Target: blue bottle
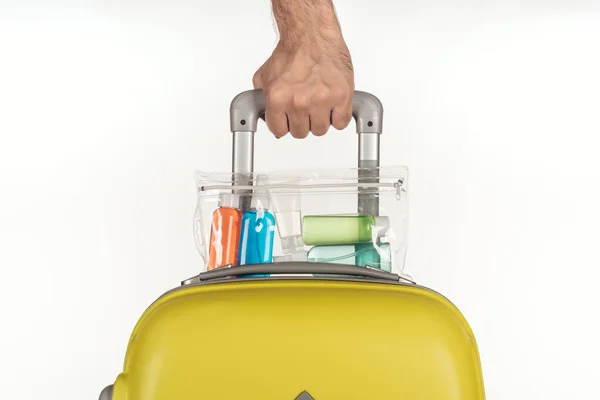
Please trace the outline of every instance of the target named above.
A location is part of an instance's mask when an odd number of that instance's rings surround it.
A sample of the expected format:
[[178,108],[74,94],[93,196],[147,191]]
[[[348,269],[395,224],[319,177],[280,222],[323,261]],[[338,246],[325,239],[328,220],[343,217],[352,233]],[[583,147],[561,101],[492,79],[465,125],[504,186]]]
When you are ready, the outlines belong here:
[[[268,210],[268,198],[265,196],[255,196],[252,199],[251,208],[243,214],[241,223],[238,258],[238,265],[246,265],[271,263],[273,258],[273,250],[275,230],[275,218]],[[268,274],[262,274],[258,275],[244,275],[247,277],[264,276],[268,276]]]

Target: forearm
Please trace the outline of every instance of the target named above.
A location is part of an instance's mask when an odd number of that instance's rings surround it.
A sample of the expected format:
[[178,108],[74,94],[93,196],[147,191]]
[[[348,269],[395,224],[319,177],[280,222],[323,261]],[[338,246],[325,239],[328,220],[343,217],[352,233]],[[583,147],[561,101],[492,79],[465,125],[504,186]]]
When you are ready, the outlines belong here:
[[318,45],[323,42],[343,42],[341,31],[333,5],[331,0],[272,0],[272,6],[274,15],[279,32],[280,38],[280,45],[293,48],[300,46],[313,46]]

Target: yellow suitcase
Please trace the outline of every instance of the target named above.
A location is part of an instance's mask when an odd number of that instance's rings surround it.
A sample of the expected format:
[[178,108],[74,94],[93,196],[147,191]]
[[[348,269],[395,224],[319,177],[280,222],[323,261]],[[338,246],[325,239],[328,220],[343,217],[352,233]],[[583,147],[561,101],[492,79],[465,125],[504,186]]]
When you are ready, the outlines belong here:
[[[276,263],[219,268],[199,274],[158,298],[141,316],[130,338],[122,371],[114,383],[101,391],[100,400],[285,400],[484,400],[485,396],[479,352],[473,333],[460,311],[446,298],[395,273],[348,265],[307,262],[281,262]],[[264,110],[264,100],[260,91],[248,91],[236,96],[231,106],[231,122],[234,135],[233,173],[236,178],[253,171],[252,146],[258,118]],[[379,163],[379,135],[381,131],[382,106],[378,99],[368,93],[355,92],[354,115],[359,135],[359,167],[377,167]],[[377,199],[368,194],[358,198],[359,208],[377,210]]]

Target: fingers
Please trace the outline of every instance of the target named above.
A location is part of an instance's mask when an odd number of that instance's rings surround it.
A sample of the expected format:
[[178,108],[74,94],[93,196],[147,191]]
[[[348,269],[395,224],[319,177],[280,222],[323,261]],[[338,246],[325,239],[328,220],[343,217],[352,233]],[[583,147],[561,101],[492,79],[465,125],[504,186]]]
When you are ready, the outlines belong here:
[[342,130],[346,128],[349,124],[352,118],[352,104],[341,107],[336,107],[333,111],[331,117],[331,124],[334,128],[338,130]]
[[352,93],[337,93],[334,100],[335,102],[331,116],[331,124],[334,128],[338,130],[342,130],[346,128],[349,124],[352,118]]
[[269,130],[271,131],[276,138],[280,138],[286,135],[290,130],[287,116],[284,110],[275,106],[267,106],[265,113],[265,121]]
[[302,139],[307,137],[310,132],[310,121],[308,111],[310,103],[310,97],[302,93],[293,94],[291,108],[288,104],[287,110],[290,132],[294,138]]
[[289,132],[295,138],[306,138],[310,132],[310,121],[308,111],[310,98],[301,94],[296,94],[292,95],[290,91],[285,88],[274,87],[265,92],[266,100],[266,108],[265,112],[267,125],[270,131],[278,138],[285,136]]
[[277,86],[269,90],[265,91],[266,108],[265,109],[265,120],[268,128],[273,133],[275,137],[280,138],[286,135],[289,131],[289,124],[286,111],[289,100],[289,94],[284,90],[280,90]]
[[288,114],[289,126],[291,135],[295,138],[299,139],[303,139],[307,137],[310,132],[310,122],[309,117],[307,112],[298,111]]
[[310,113],[310,129],[312,133],[316,136],[322,136],[326,134],[331,124],[331,108],[324,106],[316,106],[311,108]]
[[[325,135],[331,126],[338,130],[343,130],[348,126],[352,118],[352,96],[349,91],[337,90],[330,90],[326,88],[311,88],[307,90],[296,90],[295,94],[288,86],[273,86],[264,90],[266,101],[265,120],[270,131],[278,138],[285,136],[288,132],[295,138],[302,139],[307,137],[311,132],[316,136]],[[261,84],[259,75],[255,80],[255,86]]]

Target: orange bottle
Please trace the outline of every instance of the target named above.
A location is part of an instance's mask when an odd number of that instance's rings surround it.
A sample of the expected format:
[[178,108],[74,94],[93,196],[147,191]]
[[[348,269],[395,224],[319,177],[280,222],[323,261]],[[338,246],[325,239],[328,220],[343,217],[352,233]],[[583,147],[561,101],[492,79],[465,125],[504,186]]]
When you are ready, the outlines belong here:
[[213,214],[210,237],[209,250],[209,258],[207,268],[209,270],[229,265],[238,266],[238,252],[242,214],[236,207],[236,201],[238,197],[233,195],[226,195],[221,197],[220,206]]

